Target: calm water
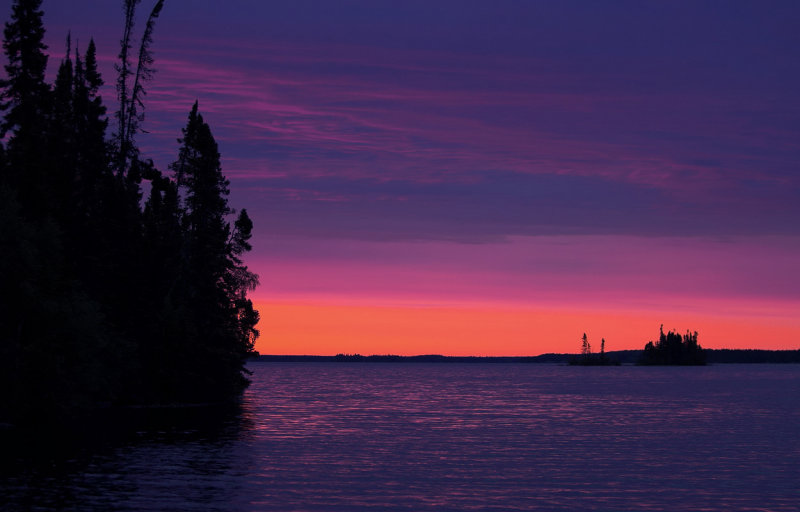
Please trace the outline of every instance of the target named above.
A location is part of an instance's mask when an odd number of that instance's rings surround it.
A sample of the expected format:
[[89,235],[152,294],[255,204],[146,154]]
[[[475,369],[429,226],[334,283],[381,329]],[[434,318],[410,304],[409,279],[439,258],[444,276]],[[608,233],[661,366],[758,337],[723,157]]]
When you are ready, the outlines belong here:
[[81,436],[48,439],[35,448],[20,441],[6,442],[0,493],[0,505],[11,510],[323,510],[800,510],[800,365],[723,365],[698,368],[582,367],[498,364],[398,364],[254,363],[253,383],[240,407],[229,410],[196,409],[185,411],[138,412],[113,429],[104,424]]

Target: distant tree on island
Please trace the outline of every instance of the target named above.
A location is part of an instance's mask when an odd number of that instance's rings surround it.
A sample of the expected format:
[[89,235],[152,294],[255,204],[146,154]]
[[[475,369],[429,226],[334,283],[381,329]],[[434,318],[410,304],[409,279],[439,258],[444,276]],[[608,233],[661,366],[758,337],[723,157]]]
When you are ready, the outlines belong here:
[[591,346],[589,342],[588,341],[587,335],[585,332],[582,337],[582,341],[581,354],[584,356],[591,356]]
[[581,339],[581,353],[579,357],[574,356],[569,359],[569,365],[594,366],[619,365],[619,361],[613,360],[610,359],[605,352],[605,339],[601,338],[601,349],[599,354],[592,353],[591,345],[589,341],[586,333],[584,333]]
[[[235,397],[247,384],[243,363],[253,350],[259,315],[246,295],[259,281],[243,262],[254,225],[243,208],[236,217],[227,200],[229,183],[222,173],[217,145],[195,102],[183,133],[172,175],[162,174],[151,161],[142,158],[134,140],[144,119],[144,85],[153,75],[153,56],[150,51],[156,19],[165,3],[157,0],[147,22],[136,59],[129,56],[134,43],[133,20],[138,0],[123,1],[125,20],[117,83],[116,133],[107,139],[108,117],[99,91],[102,84],[93,40],[82,54],[69,38],[52,87],[44,81],[47,61],[41,0],[15,0],[3,34],[7,78],[0,83],[0,141],[0,220],[0,288],[4,297],[0,315],[0,421],[119,403],[209,402]],[[144,199],[142,182],[148,182],[149,194]]]
[[645,365],[706,365],[706,356],[704,351],[697,341],[698,333],[687,331],[683,336],[672,330],[665,334],[661,325],[659,338],[656,342],[650,341],[645,345],[644,350],[638,364]]

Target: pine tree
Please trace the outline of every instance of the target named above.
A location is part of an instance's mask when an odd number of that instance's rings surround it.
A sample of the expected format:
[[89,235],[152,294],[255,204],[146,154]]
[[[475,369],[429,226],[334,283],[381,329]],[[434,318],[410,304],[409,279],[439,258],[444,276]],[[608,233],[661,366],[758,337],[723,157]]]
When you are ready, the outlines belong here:
[[142,0],[124,0],[123,9],[125,16],[123,35],[120,44],[119,62],[114,66],[118,74],[116,86],[119,107],[116,113],[117,125],[117,131],[115,135],[117,156],[116,169],[118,175],[125,172],[129,155],[127,128],[127,117],[130,93],[128,81],[132,73],[129,54],[132,48],[133,30],[135,23],[135,14],[136,6]]
[[259,313],[254,308],[252,302],[247,297],[247,292],[255,290],[259,283],[258,276],[250,271],[243,262],[242,257],[244,253],[249,252],[252,248],[249,242],[252,236],[253,224],[247,213],[246,209],[242,209],[234,225],[234,229],[229,246],[229,265],[226,281],[230,296],[234,297],[234,305],[238,322],[236,330],[239,343],[239,350],[250,353],[259,334],[256,326],[260,318]]
[[198,112],[198,104],[196,101],[190,113],[187,125],[179,142],[182,143],[178,160],[171,166],[175,172],[178,185],[186,191],[186,212],[185,219],[192,273],[196,274],[198,287],[215,287],[226,272],[228,255],[227,246],[230,229],[225,217],[231,212],[227,202],[229,182],[222,173],[218,148],[209,127]]
[[12,132],[7,147],[7,158],[9,163],[0,179],[16,190],[22,209],[28,214],[42,218],[48,205],[46,172],[44,159],[46,143],[46,130],[51,90],[44,80],[48,57],[46,53],[47,47],[43,42],[45,31],[42,21],[41,0],[15,0],[10,21],[5,24],[3,48],[8,61],[5,67],[7,79],[0,81],[0,111],[5,113],[0,129],[0,139]]
[[106,117],[106,108],[99,93],[103,81],[97,69],[95,40],[91,39],[83,59],[76,53],[73,108],[75,119],[75,130],[78,146],[76,150],[78,161],[80,187],[79,202],[86,203],[83,208],[88,209],[99,203],[99,187],[103,186],[101,181],[109,179],[109,148],[105,138],[108,121]]
[[[71,37],[67,36],[65,59],[61,60],[52,94],[52,105],[47,132],[47,182],[49,194],[49,204],[55,215],[62,223],[71,224],[69,217],[74,213],[74,195],[76,163],[76,138],[74,108],[74,94],[73,89],[75,76],[71,53]],[[68,226],[69,231],[74,232],[74,226]]]
[[1,96],[0,110],[7,111],[0,127],[0,137],[4,137],[9,130],[15,131],[17,136],[32,136],[36,133],[34,129],[41,127],[37,122],[44,116],[48,87],[45,82],[45,72],[48,58],[45,52],[48,48],[43,42],[45,31],[42,21],[41,0],[16,0],[12,8],[11,21],[5,24],[3,48],[8,59],[5,69],[8,78],[0,84],[4,89]]
[[207,391],[228,394],[246,384],[241,372],[244,359],[251,350],[257,333],[255,326],[258,320],[258,314],[245,294],[257,285],[257,277],[242,264],[241,255],[250,249],[249,239],[252,235],[252,222],[243,209],[232,229],[225,218],[232,212],[227,201],[229,183],[222,173],[218,147],[209,127],[198,112],[198,102],[194,103],[183,133],[178,159],[171,166],[185,199],[183,223],[185,240],[183,299],[191,308],[191,325],[194,330],[192,349],[198,380],[213,388]]
[[110,272],[106,272],[112,253],[111,245],[117,238],[114,232],[116,220],[111,212],[118,207],[115,202],[119,189],[111,169],[110,146],[106,139],[107,118],[100,92],[103,81],[97,69],[96,48],[92,38],[82,59],[76,48],[73,93],[74,167],[74,191],[71,210],[73,230],[70,235],[81,249],[77,259],[78,271],[88,289],[104,296],[100,289],[107,287],[114,279]]
[[150,48],[153,38],[155,23],[163,8],[164,0],[158,0],[149,15],[140,45],[135,70],[131,64],[130,53],[132,49],[136,7],[142,0],[125,0],[123,6],[125,22],[119,57],[119,62],[116,66],[118,77],[116,86],[119,103],[119,109],[116,114],[117,122],[117,131],[115,136],[117,148],[117,174],[124,174],[130,172],[129,166],[135,167],[139,152],[134,138],[139,131],[141,123],[144,119],[144,109],[145,83],[151,80],[155,72],[153,65],[154,60]]

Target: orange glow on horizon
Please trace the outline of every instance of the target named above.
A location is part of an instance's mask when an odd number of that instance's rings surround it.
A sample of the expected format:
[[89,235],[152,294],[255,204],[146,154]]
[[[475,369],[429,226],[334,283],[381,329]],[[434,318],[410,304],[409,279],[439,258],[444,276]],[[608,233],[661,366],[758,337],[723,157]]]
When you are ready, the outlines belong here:
[[698,330],[701,345],[708,348],[796,349],[800,347],[800,319],[793,315],[773,316],[714,315],[680,312],[629,311],[606,311],[586,309],[555,309],[528,307],[398,305],[384,306],[334,303],[319,301],[263,301],[255,303],[262,317],[259,327],[262,333],[255,347],[261,354],[330,355],[342,353],[415,355],[426,354],[485,356],[536,355],[551,352],[578,352],[581,335],[586,332],[594,349],[599,351],[601,338],[606,338],[606,350],[639,349],[649,340],[657,337],[659,325],[663,323],[665,329]]

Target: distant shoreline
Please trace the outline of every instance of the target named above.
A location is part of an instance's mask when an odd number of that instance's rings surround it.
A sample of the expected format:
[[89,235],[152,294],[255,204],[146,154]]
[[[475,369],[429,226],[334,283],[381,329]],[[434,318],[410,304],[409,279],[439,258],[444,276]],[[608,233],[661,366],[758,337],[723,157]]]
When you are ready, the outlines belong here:
[[[266,362],[309,362],[332,363],[358,363],[362,362],[387,363],[540,363],[567,364],[577,354],[548,353],[535,356],[467,356],[419,355],[414,356],[342,354],[334,356],[304,355],[261,355],[253,357],[249,361]],[[704,349],[709,364],[776,363],[800,363],[800,350],[724,349]],[[607,356],[623,364],[635,364],[641,356],[642,350],[606,351]]]

